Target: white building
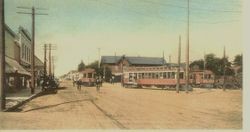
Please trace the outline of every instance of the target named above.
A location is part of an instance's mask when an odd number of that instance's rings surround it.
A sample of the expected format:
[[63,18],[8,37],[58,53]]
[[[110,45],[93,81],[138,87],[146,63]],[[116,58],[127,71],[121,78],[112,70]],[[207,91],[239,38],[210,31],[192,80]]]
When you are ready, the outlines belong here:
[[23,67],[29,68],[31,64],[31,39],[30,35],[31,36],[29,32],[27,30],[20,26],[19,29],[18,33],[19,39],[19,43],[21,48],[20,49],[20,58],[21,62],[20,60],[21,65],[25,66]]

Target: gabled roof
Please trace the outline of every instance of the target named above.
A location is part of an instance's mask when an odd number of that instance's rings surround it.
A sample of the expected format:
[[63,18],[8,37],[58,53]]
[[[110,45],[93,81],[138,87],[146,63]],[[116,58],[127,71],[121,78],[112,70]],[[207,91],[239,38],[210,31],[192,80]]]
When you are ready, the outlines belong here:
[[36,56],[35,57],[35,66],[44,66],[43,62]]
[[83,73],[91,73],[95,72],[95,69],[89,68],[87,68],[82,71],[80,72]]
[[166,63],[165,59],[164,58],[156,57],[125,57],[129,62],[130,64],[137,65],[165,65]]
[[5,23],[5,28],[12,36],[12,37],[16,38],[17,36],[15,32],[6,24]]
[[31,41],[31,36],[28,30],[24,28],[21,26],[19,26],[19,33],[21,33],[22,32],[26,37],[27,38]]
[[[128,56],[124,56],[124,57],[130,64],[135,65],[164,65],[166,64],[166,60],[164,58],[158,57],[136,57]],[[101,64],[115,64],[117,63],[121,60],[123,56],[102,56],[101,60]]]
[[[168,66],[173,67],[177,67],[179,65],[176,63],[167,63]],[[185,67],[186,65],[186,63],[180,63],[180,67]]]
[[119,62],[121,60],[122,56],[102,56],[101,59],[101,64],[115,64]]

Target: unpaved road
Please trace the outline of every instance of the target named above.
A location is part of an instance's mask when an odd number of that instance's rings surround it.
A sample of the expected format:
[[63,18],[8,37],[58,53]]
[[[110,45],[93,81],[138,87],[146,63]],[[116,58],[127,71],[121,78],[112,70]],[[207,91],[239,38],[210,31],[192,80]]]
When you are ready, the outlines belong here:
[[10,112],[6,113],[0,112],[0,129],[83,129],[149,129],[155,129],[160,128],[162,129],[175,128],[179,129],[184,128],[231,129],[242,129],[242,90],[229,90],[225,92],[221,90],[194,89],[192,93],[187,94],[183,92],[177,95],[174,91],[170,91],[155,89],[141,89],[123,88],[118,84],[113,85],[109,84],[104,84],[100,93],[97,93],[94,87],[84,87],[80,92],[75,89],[70,82],[64,81],[61,85],[65,87],[56,94],[52,94],[39,97],[31,101],[21,108],[19,112]]

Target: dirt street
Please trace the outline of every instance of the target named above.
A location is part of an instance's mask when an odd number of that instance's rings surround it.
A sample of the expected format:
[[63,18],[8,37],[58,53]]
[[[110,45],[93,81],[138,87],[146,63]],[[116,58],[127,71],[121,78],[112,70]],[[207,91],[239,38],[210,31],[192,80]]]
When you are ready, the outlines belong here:
[[59,90],[57,94],[52,94],[39,97],[31,101],[21,108],[20,108],[19,112],[10,112],[6,113],[0,112],[0,129],[66,129],[70,128],[85,129],[147,129],[162,129],[175,128],[179,129],[184,128],[232,129],[242,129],[242,90],[228,90],[224,92],[220,89],[214,89],[210,90],[206,89],[196,89],[192,92],[187,94],[184,91],[177,95],[175,91],[169,91],[158,89],[145,89],[123,88],[118,84],[104,84],[99,94],[97,93],[95,87],[82,87],[82,91],[77,91],[76,87],[72,87],[72,83],[68,81],[64,81],[61,86],[65,87]]

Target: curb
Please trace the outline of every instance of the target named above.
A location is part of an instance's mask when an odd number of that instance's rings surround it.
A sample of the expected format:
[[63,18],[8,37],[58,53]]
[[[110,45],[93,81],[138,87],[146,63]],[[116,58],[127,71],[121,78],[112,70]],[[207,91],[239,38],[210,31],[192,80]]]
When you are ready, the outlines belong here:
[[13,106],[2,111],[5,112],[9,112],[13,111],[19,107],[25,104],[33,99],[42,95],[46,92],[43,91],[41,91],[29,97],[28,99],[24,100]]

